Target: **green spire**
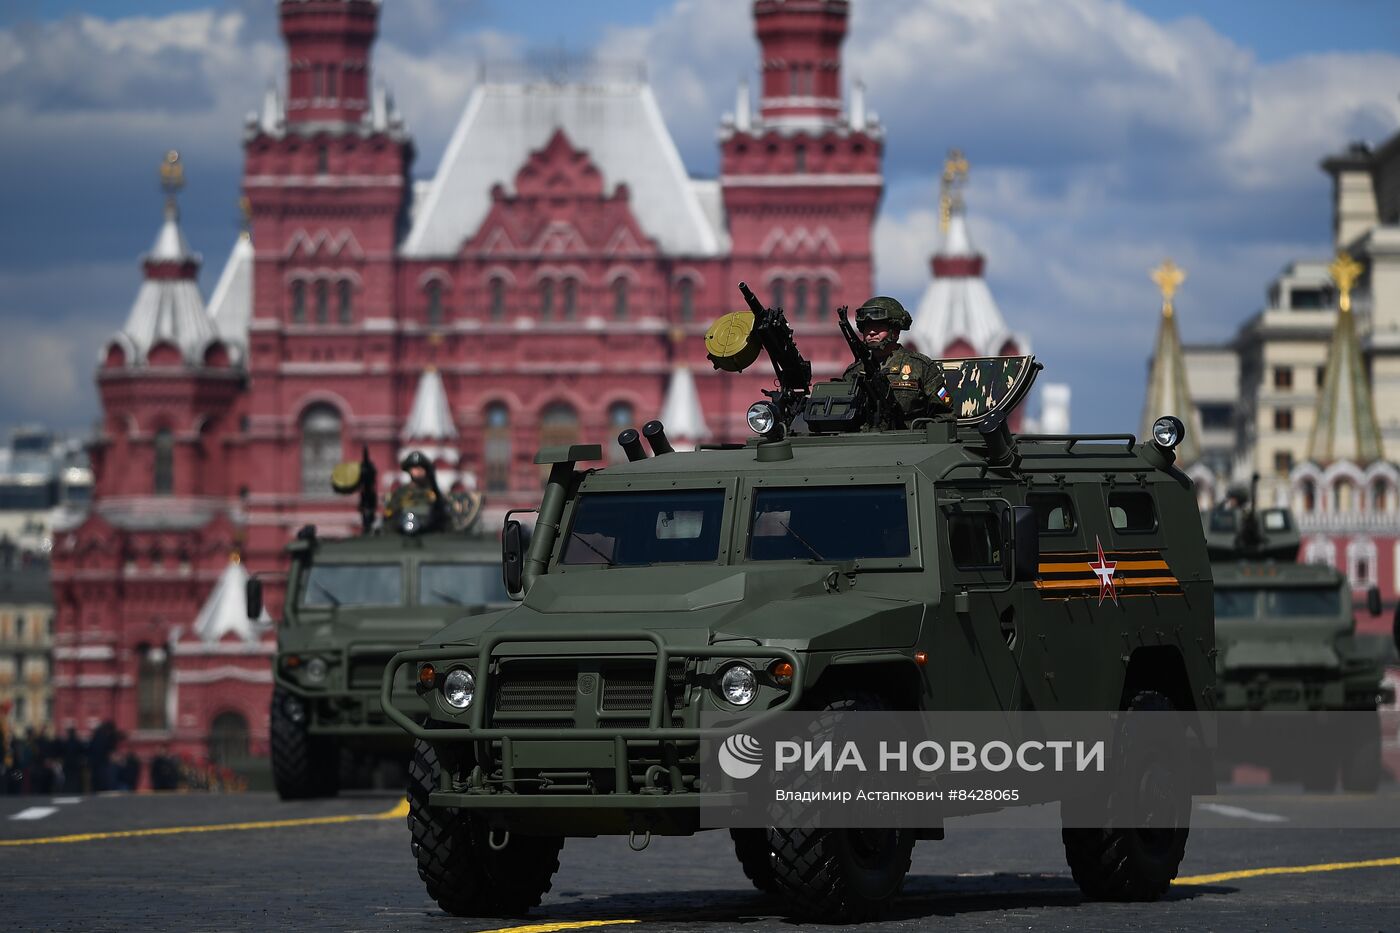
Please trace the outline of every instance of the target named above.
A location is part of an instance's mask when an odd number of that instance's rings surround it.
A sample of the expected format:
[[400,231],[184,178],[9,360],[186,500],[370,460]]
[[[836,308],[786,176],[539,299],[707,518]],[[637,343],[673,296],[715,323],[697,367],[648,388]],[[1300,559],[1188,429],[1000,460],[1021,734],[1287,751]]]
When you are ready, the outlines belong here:
[[1165,415],[1176,415],[1186,426],[1186,436],[1176,450],[1179,464],[1190,464],[1200,457],[1201,423],[1189,391],[1183,350],[1176,325],[1173,297],[1177,288],[1186,278],[1184,271],[1168,258],[1150,274],[1161,290],[1163,299],[1159,328],[1154,349],[1142,422],[1142,438],[1150,437],[1153,422]]
[[1351,308],[1351,291],[1362,270],[1361,266],[1347,254],[1340,252],[1328,269],[1339,291],[1338,313],[1326,363],[1325,378],[1308,452],[1309,461],[1325,466],[1336,461],[1348,461],[1364,466],[1383,457],[1380,433]]

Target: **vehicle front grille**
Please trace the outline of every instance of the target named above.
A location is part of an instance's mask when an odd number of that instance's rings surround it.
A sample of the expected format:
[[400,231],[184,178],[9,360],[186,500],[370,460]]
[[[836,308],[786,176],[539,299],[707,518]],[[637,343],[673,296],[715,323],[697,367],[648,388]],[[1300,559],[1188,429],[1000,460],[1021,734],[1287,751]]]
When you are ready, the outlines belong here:
[[[599,714],[598,725],[613,725],[624,722],[647,726],[651,702],[654,663],[647,661],[597,664],[590,661],[581,672],[579,662],[505,662],[495,676],[491,714],[496,725],[535,728],[578,725],[574,722],[576,710],[596,708]],[[676,661],[669,666],[666,693],[669,708],[673,712],[682,710],[685,703],[685,665]],[[580,681],[580,677],[593,679],[591,686]]]
[[[381,684],[385,669],[392,657],[392,653],[356,654],[349,656],[347,686],[351,689],[378,689]],[[401,669],[399,679],[403,680],[403,673]]]
[[567,677],[556,673],[511,672],[507,667],[502,673],[496,692],[495,712],[555,712],[573,714],[577,685],[577,674],[571,671]]

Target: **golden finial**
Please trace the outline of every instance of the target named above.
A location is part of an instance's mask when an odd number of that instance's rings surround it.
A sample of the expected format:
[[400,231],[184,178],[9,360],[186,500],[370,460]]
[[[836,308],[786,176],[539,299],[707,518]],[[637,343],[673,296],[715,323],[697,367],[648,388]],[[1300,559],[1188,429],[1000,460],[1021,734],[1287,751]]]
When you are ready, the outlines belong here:
[[241,554],[239,550],[235,549],[231,551],[229,558],[231,564],[241,564]]
[[1343,251],[1338,251],[1336,258],[1328,267],[1330,275],[1339,290],[1338,307],[1341,312],[1349,312],[1351,308],[1351,291],[1363,270],[1363,266],[1347,253]]
[[250,233],[252,214],[251,200],[245,195],[239,198],[238,206],[241,217],[241,237],[245,239],[250,238]]
[[1173,297],[1176,291],[1186,278],[1186,271],[1175,264],[1169,257],[1150,273],[1152,280],[1157,284],[1163,299],[1162,310],[1163,316],[1170,317],[1174,314]]
[[160,176],[161,186],[168,196],[172,196],[184,187],[184,175],[182,162],[178,151],[172,149],[167,152],[163,158],[160,167]]
[[939,224],[941,232],[947,231],[953,210],[962,206],[962,188],[965,186],[969,165],[961,150],[951,149],[945,162],[941,178],[939,206],[940,217]]

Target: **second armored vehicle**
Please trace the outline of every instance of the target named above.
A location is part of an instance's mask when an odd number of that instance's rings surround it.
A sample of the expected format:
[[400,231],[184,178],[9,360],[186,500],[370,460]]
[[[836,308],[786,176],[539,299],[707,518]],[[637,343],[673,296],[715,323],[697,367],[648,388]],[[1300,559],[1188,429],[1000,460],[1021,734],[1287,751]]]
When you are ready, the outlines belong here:
[[[1236,491],[1226,505],[1204,513],[1204,524],[1215,583],[1219,692],[1222,728],[1220,763],[1254,763],[1276,770],[1274,777],[1302,782],[1307,790],[1328,791],[1339,781],[1346,791],[1374,792],[1382,773],[1379,704],[1394,698],[1382,682],[1388,647],[1380,637],[1369,640],[1357,635],[1351,586],[1346,576],[1332,566],[1296,563],[1301,538],[1292,514],[1285,508],[1254,508],[1253,495]],[[1368,612],[1381,614],[1379,590],[1372,586],[1367,594]],[[1270,717],[1270,713],[1311,714]]]

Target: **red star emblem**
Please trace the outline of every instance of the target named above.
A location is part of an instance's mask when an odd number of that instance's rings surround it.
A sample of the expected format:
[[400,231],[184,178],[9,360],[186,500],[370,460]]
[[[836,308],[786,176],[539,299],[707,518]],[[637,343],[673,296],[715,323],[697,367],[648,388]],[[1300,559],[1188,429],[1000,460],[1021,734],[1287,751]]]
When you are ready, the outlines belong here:
[[1114,605],[1118,604],[1113,578],[1116,567],[1116,561],[1107,561],[1101,543],[1096,534],[1096,543],[1098,554],[1098,562],[1089,562],[1089,566],[1100,582],[1099,603],[1100,607],[1106,596],[1113,599]]

